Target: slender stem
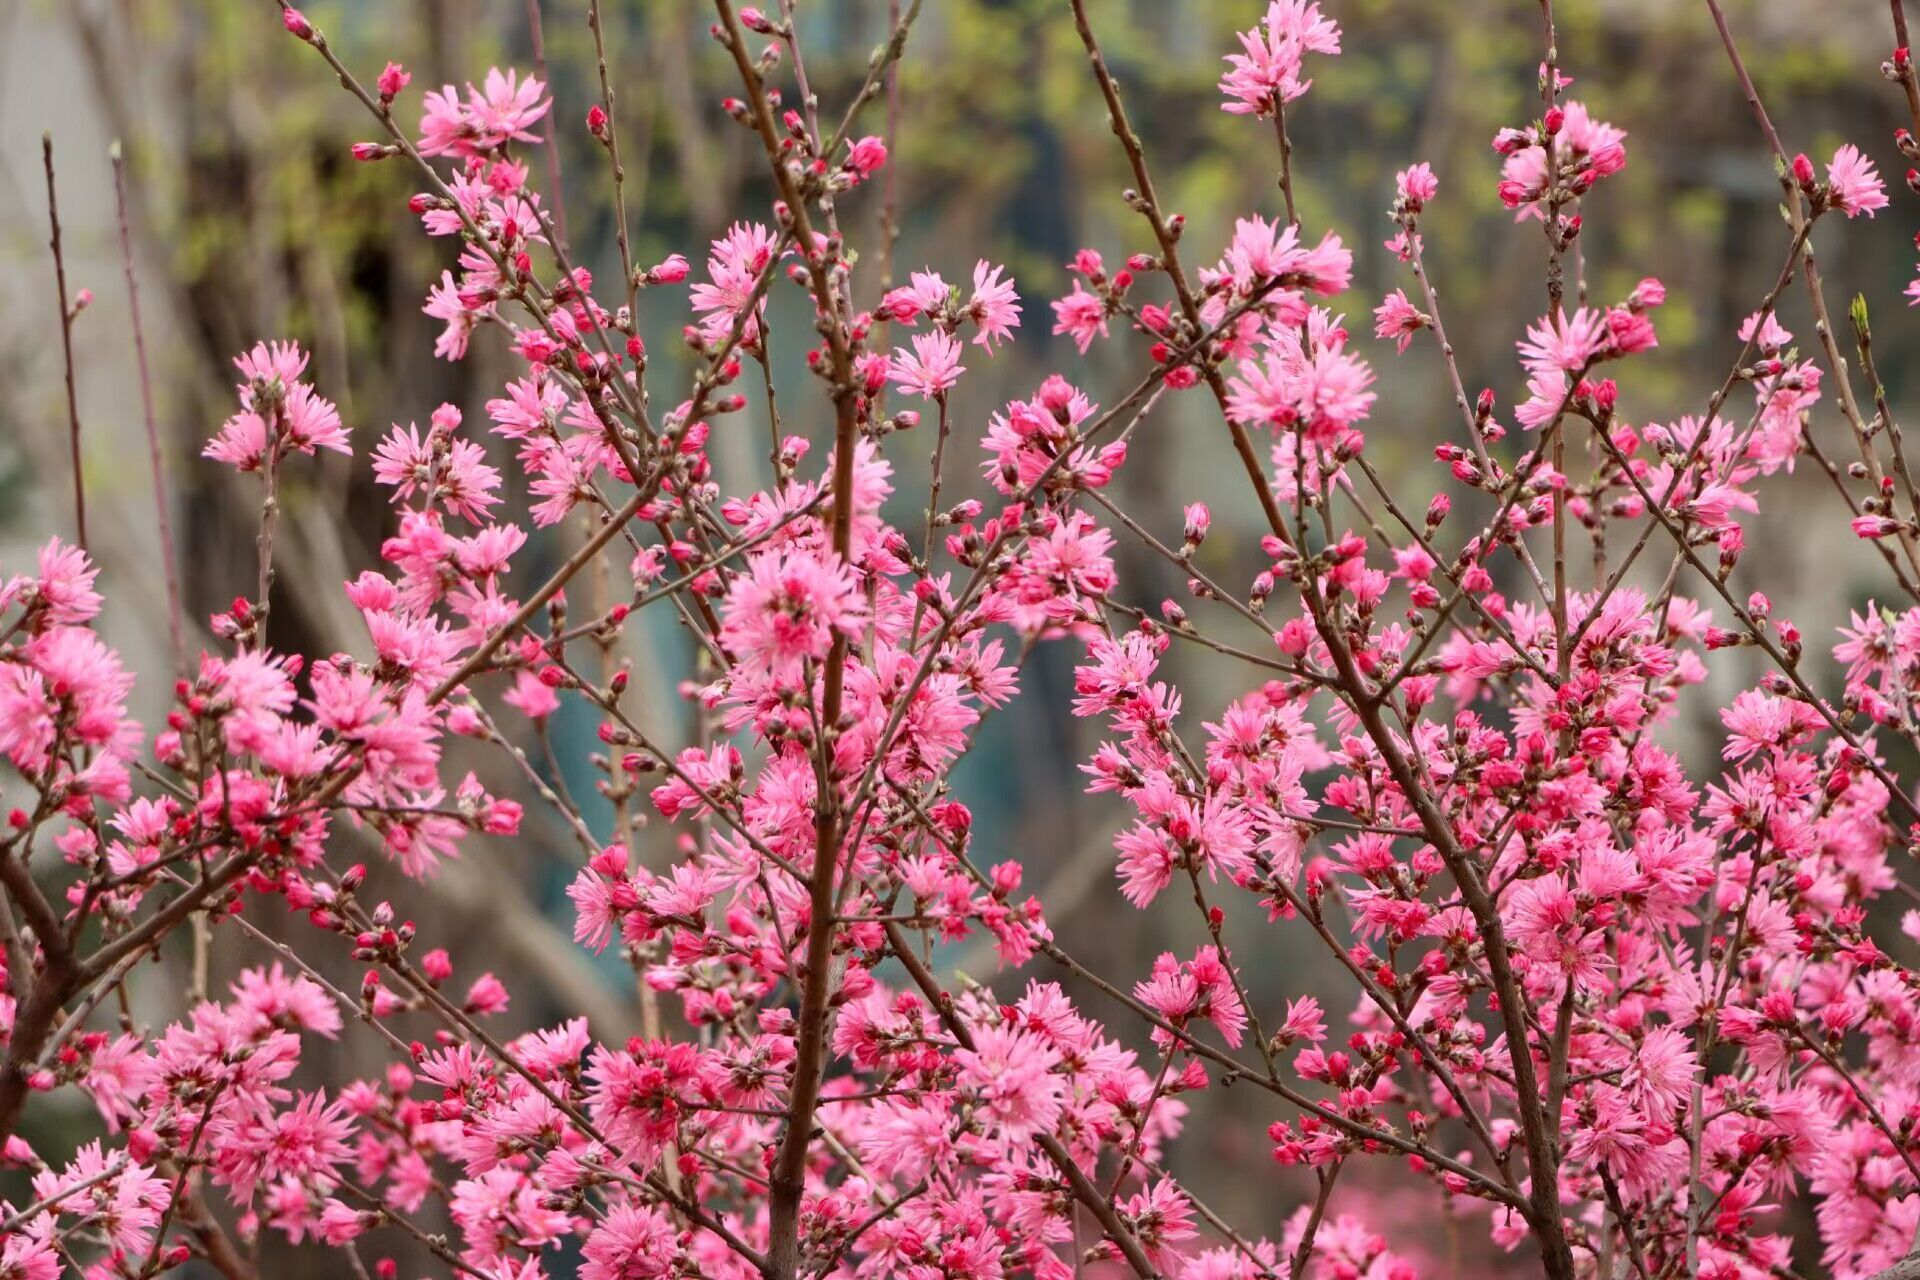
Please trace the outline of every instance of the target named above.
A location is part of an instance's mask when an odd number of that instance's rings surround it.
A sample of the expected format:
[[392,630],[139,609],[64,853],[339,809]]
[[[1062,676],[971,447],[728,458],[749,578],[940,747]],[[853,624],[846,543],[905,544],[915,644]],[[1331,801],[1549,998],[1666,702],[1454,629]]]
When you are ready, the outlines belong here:
[[43,132],[43,157],[51,231],[50,246],[56,271],[57,298],[60,316],[66,397],[70,428],[69,437],[77,542],[82,551],[88,550],[86,507],[81,447],[82,428],[78,408],[72,334],[75,313],[69,299],[61,226],[58,208],[52,135]]
[[270,621],[270,598],[274,579],[274,546],[280,506],[278,495],[278,455],[283,425],[277,409],[266,429],[266,440],[262,465],[263,492],[256,546],[258,564],[256,593],[253,605],[253,642],[256,649],[263,651],[268,647],[268,628]]
[[[1161,1274],[1148,1257],[1138,1239],[1119,1216],[1110,1197],[1102,1195],[1057,1137],[1042,1130],[1034,1138],[1067,1182],[1075,1198],[1090,1211],[1140,1280],[1157,1280]],[[970,1030],[954,1010],[952,998],[939,984],[894,923],[886,923],[884,927],[890,949],[931,1004],[945,1026],[961,1047],[969,1050],[975,1044]]]
[[616,117],[616,97],[608,65],[600,0],[589,0],[588,19],[594,42],[597,70],[603,106],[607,117],[604,126],[604,139],[612,172],[616,239],[620,255],[631,324],[637,325],[637,318],[632,313],[637,301],[637,282],[630,244],[625,192],[625,171],[619,147]]
[[115,185],[118,234],[127,289],[139,385],[154,493],[160,556],[168,605],[169,639],[176,672],[185,675],[186,667],[182,601],[170,505],[166,483],[130,231],[129,205],[125,181],[125,161],[121,144],[116,140],[109,149]]
[[1273,121],[1280,158],[1278,185],[1283,197],[1289,225],[1298,226],[1300,222],[1296,208],[1291,169],[1292,143],[1287,127],[1285,101],[1278,89],[1273,95],[1274,107]]
[[[898,173],[901,165],[898,147],[901,96],[898,58],[889,63],[886,78],[887,108],[885,122],[885,140],[890,158],[882,178],[882,207],[880,229],[880,286],[883,294],[892,288],[894,277],[894,256],[898,233],[897,211]],[[900,26],[900,0],[888,0],[889,30]]]
[[1317,1239],[1317,1235],[1333,1190],[1344,1164],[1344,1160],[1336,1162],[1326,1169],[1317,1171],[1318,1190],[1296,1248],[1287,1274],[1291,1277],[1304,1277]]
[[[1900,75],[1900,80],[1913,129],[1913,136],[1920,139],[1920,75],[1916,75],[1910,55],[1903,64],[1897,64]],[[1912,51],[1907,20],[1903,0],[1889,0],[1891,17],[1896,39],[1896,48]]]
[[[808,882],[810,918],[788,1117],[770,1177],[768,1265],[770,1280],[793,1280],[800,1263],[799,1218],[806,1164],[825,1067],[834,930],[832,919],[842,850],[841,801],[835,749],[842,713],[849,642],[845,632],[836,632],[825,663],[818,731],[819,786],[815,802],[814,863]],[[850,562],[853,513],[853,464],[860,405],[850,337],[825,255],[816,252],[807,199],[789,167],[758,68],[747,52],[745,36],[730,0],[714,1],[776,184],[804,254],[830,358],[831,390],[836,416],[832,481],[831,546],[842,563]]]
[[[1885,473],[1867,426],[1856,402],[1847,361],[1839,351],[1810,237],[1802,241],[1802,272],[1815,322],[1815,331],[1823,354],[1838,386],[1838,402],[1855,438],[1862,461],[1875,492],[1880,492]],[[1733,38],[1718,0],[1705,0],[1725,50],[1753,114],[1768,143],[1786,198],[1789,218],[1796,231],[1812,221],[1797,182],[1791,177],[1791,159],[1767,112]],[[1903,525],[1896,534],[1910,567],[1920,576],[1920,539],[1912,529]]]
[[[1516,1100],[1532,1183],[1526,1218],[1541,1248],[1546,1274],[1554,1280],[1572,1280],[1574,1266],[1559,1203],[1557,1133],[1551,1132],[1531,1052],[1526,995],[1515,973],[1498,906],[1413,763],[1380,714],[1380,704],[1349,647],[1341,627],[1331,617],[1313,574],[1301,573],[1302,598],[1319,635],[1327,645],[1352,709],[1457,885],[1484,938],[1487,965],[1512,1053]],[[1127,155],[1136,183],[1137,208],[1148,220],[1161,247],[1163,263],[1189,323],[1199,328],[1199,307],[1179,258],[1175,229],[1158,202],[1138,136],[1133,130],[1086,14],[1086,0],[1071,0],[1077,30],[1108,109],[1112,129]],[[1236,451],[1275,538],[1288,547],[1297,545],[1245,429],[1228,410],[1228,393],[1218,369],[1209,362],[1204,375],[1226,422]]]
[[54,1209],[72,1197],[102,1184],[116,1177],[126,1168],[127,1158],[122,1155],[116,1157],[97,1173],[74,1183],[30,1204],[24,1209],[0,1222],[0,1236],[9,1235],[42,1214]]
[[[548,171],[550,204],[557,236],[556,247],[564,251],[569,242],[564,201],[558,140],[557,111],[550,111],[542,127]],[[537,77],[551,90],[552,84],[547,65],[540,0],[525,0],[531,50]]]
[[1920,807],[1875,755],[1808,684],[1794,663],[1766,633],[1766,627],[1733,593],[1719,575],[1711,571],[1688,540],[1685,532],[1649,491],[1613,442],[1600,432],[1600,438],[1651,513],[1672,538],[1678,551],[1726,604],[1753,644],[1764,651],[1806,704],[1824,719],[1834,734],[1851,746],[1862,761],[1886,787],[1890,797],[1913,821],[1920,822]]

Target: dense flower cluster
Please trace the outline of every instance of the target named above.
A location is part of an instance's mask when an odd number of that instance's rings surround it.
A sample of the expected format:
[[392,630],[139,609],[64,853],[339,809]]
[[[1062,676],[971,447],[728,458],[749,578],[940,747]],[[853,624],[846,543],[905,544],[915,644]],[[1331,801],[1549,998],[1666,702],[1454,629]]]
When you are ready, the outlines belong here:
[[[402,1242],[486,1280],[887,1277],[1409,1280],[1422,1256],[1356,1193],[1330,1208],[1341,1169],[1391,1158],[1448,1211],[1552,1277],[1869,1277],[1900,1260],[1920,1231],[1920,979],[1875,932],[1906,872],[1920,808],[1887,762],[1894,742],[1920,743],[1920,511],[1856,307],[1858,349],[1883,417],[1862,421],[1807,235],[1816,220],[1888,207],[1874,164],[1850,144],[1825,169],[1776,153],[1791,225],[1780,278],[1734,335],[1728,382],[1692,415],[1630,423],[1618,387],[1657,344],[1658,280],[1613,301],[1565,300],[1584,196],[1628,162],[1624,134],[1565,97],[1561,68],[1542,65],[1540,119],[1499,133],[1497,193],[1539,243],[1551,304],[1516,340],[1512,408],[1460,386],[1418,229],[1440,186],[1426,163],[1398,173],[1388,246],[1408,277],[1378,304],[1371,348],[1338,310],[1355,280],[1346,240],[1296,218],[1285,117],[1341,34],[1320,3],[1272,0],[1219,82],[1227,112],[1275,119],[1285,209],[1240,216],[1212,261],[1187,255],[1180,216],[1161,207],[1081,0],[1073,15],[1131,167],[1143,221],[1120,269],[1082,249],[1052,332],[1139,352],[1140,381],[1105,397],[1058,374],[990,416],[960,393],[1026,317],[1004,268],[978,261],[968,290],[921,269],[867,312],[831,207],[887,164],[887,144],[779,107],[789,19],[717,0],[714,36],[742,82],[725,107],[762,149],[778,200],[711,243],[701,279],[678,254],[603,288],[565,257],[526,155],[554,114],[544,83],[510,71],[426,94],[417,129],[395,114],[411,77],[390,63],[369,95],[297,9],[285,27],[329,62],[389,135],[355,153],[417,165],[423,229],[459,246],[426,302],[447,360],[491,334],[518,364],[475,425],[450,404],[374,444],[371,470],[395,508],[381,563],[344,587],[366,631],[358,654],[287,654],[271,644],[278,477],[352,438],[291,342],[242,355],[240,405],[204,452],[262,485],[258,587],[222,613],[158,727],[129,718],[133,673],[99,638],[95,565],[59,538],[0,588],[0,888],[0,1157],[31,1189],[0,1208],[0,1280],[149,1276],[196,1258],[238,1280],[257,1236],[372,1253]],[[1060,946],[1010,852],[981,848],[952,771],[1041,644],[1075,655],[1073,712],[1102,730],[1083,775],[1118,816],[1116,895],[1133,906],[1191,897],[1192,940],[1136,974],[1098,976]],[[649,1030],[623,1042],[580,1016],[509,1038],[488,1029],[511,995],[469,958],[416,948],[414,926],[343,851],[349,830],[414,878],[521,824],[526,783],[577,840],[573,939],[633,964]],[[1735,576],[1765,489],[1836,418],[1860,446],[1842,517],[1883,556],[1894,606],[1857,612],[1832,648],[1845,682],[1827,698],[1800,665],[1808,637]],[[1215,581],[1195,559],[1214,523],[1206,502],[1136,519],[1106,497],[1130,438],[1173,396],[1202,400],[1268,524],[1247,582]],[[1259,1096],[1274,1161],[1316,1171],[1318,1195],[1261,1223],[1230,1224],[1179,1183],[1171,1156],[1192,1094],[1226,1082]],[[771,373],[776,288],[811,300],[808,362],[835,422],[829,441],[775,434],[769,487],[727,490],[706,446],[748,412],[745,361]],[[1388,352],[1445,365],[1460,415],[1420,505],[1390,494],[1366,456]],[[672,607],[701,651],[696,742],[660,743],[639,722],[619,639],[648,606]],[[259,961],[153,1029],[94,1015],[174,931],[224,931]],[[1352,981],[1346,1026],[1305,994],[1274,1007],[1245,985],[1232,947],[1258,928],[1294,929]],[[516,745],[570,703],[597,722],[616,831],[600,836]],[[1730,649],[1750,649],[1766,675],[1718,706],[1720,765],[1690,770],[1660,731],[1738,674]],[[97,1109],[101,1136],[65,1159],[34,1150],[18,1129],[33,1096],[72,1090]],[[699,375],[659,413],[639,331],[643,307],[683,322]],[[1238,657],[1251,676],[1223,706],[1194,706],[1162,669],[1177,643]],[[1135,538],[1187,577],[1194,604],[1129,605],[1113,551]],[[924,524],[894,524],[898,432],[936,433]],[[313,1045],[351,1035],[389,1053],[378,1075],[306,1089]],[[940,971],[935,943],[987,938],[1005,969],[999,993]],[[585,527],[544,582],[532,573],[518,508],[538,527]],[[1821,349],[1803,358],[1777,312],[1792,277],[1804,279]],[[978,466],[991,499],[941,503],[943,469]],[[651,819],[681,834],[672,863],[649,865],[636,834]],[[567,606],[587,570],[618,583],[582,617]],[[584,126],[618,165],[615,121],[595,104]],[[1595,546],[1596,579],[1574,586],[1568,544]],[[364,966],[357,990],[329,982],[320,954]],[[1790,1237],[1790,1207],[1816,1223],[1818,1260]],[[888,73],[916,4],[870,72]],[[1920,101],[1905,49],[1887,69]]]

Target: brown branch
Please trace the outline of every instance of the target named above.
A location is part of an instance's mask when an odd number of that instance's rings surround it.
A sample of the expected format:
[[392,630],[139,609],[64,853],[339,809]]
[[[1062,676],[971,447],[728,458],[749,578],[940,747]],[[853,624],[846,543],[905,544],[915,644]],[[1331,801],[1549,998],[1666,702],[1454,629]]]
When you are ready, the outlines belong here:
[[608,67],[600,0],[589,0],[588,23],[593,38],[602,105],[606,115],[603,141],[608,154],[612,180],[616,238],[624,277],[623,283],[628,303],[629,323],[638,324],[634,314],[638,285],[631,251],[625,189],[626,176],[618,141],[615,92]]
[[50,246],[56,270],[56,280],[65,372],[65,386],[70,428],[69,438],[78,546],[85,552],[88,546],[84,483],[81,452],[81,423],[78,410],[72,339],[72,331],[75,312],[69,301],[61,228],[58,210],[52,137],[50,131],[43,134],[43,156],[51,230]]
[[[88,981],[66,941],[58,916],[34,880],[27,864],[10,853],[0,852],[0,887],[4,887],[8,899],[18,905],[35,934],[45,961],[25,999],[18,1003],[4,1061],[0,1066],[0,1144],[13,1134],[29,1091],[28,1078],[43,1044],[61,1018],[63,1006]],[[15,982],[25,976],[14,974]]]
[[[1531,1053],[1524,993],[1512,967],[1497,904],[1480,880],[1478,870],[1380,714],[1380,707],[1310,572],[1301,581],[1303,602],[1330,652],[1353,710],[1458,886],[1483,936],[1487,961],[1513,1063],[1517,1108],[1531,1176],[1531,1196],[1526,1216],[1540,1246],[1546,1273],[1553,1280],[1572,1280],[1573,1263],[1559,1204],[1557,1133],[1551,1131]],[[1158,203],[1139,137],[1131,127],[1114,80],[1087,19],[1085,0],[1071,0],[1076,27],[1107,105],[1112,129],[1125,151],[1137,184],[1137,207],[1148,220],[1161,247],[1163,263],[1189,323],[1199,326],[1199,305],[1178,258],[1176,231]],[[1228,393],[1217,367],[1209,362],[1202,369],[1229,429],[1236,450],[1274,535],[1288,546],[1296,544],[1244,427],[1227,411]]]
[[[1896,64],[1913,128],[1913,136],[1920,139],[1920,78],[1916,78],[1910,55],[1903,65]],[[1889,0],[1891,18],[1894,28],[1897,48],[1906,50],[1911,54],[1910,38],[1903,0]]]
[[116,140],[109,149],[115,187],[119,241],[128,296],[139,386],[154,492],[159,544],[168,608],[169,637],[176,673],[186,675],[186,654],[183,633],[183,610],[176,551],[166,485],[130,231],[129,205],[125,180],[125,161],[121,144]]
[[[556,246],[563,250],[568,242],[566,213],[563,195],[558,139],[557,108],[550,109],[543,128],[550,192],[550,205],[557,234]],[[551,90],[552,84],[547,63],[540,0],[525,0],[530,47],[537,77]]]
[[[1160,1274],[1133,1233],[1120,1218],[1110,1199],[1102,1194],[1079,1167],[1068,1150],[1052,1133],[1036,1134],[1036,1140],[1064,1178],[1076,1199],[1085,1206],[1094,1216],[1140,1280],[1158,1280]],[[951,998],[915,953],[896,923],[885,923],[889,947],[938,1014],[943,1024],[963,1049],[971,1049],[974,1043],[970,1030],[954,1010]]]
[[[1846,359],[1840,352],[1824,296],[1824,290],[1810,238],[1802,242],[1803,277],[1815,323],[1816,336],[1822,352],[1838,386],[1838,402],[1854,436],[1867,477],[1876,493],[1883,491],[1884,470],[1868,426],[1857,404]],[[1791,174],[1792,161],[1759,96],[1756,87],[1736,45],[1718,0],[1706,1],[1726,53],[1746,99],[1766,139],[1785,194],[1790,222],[1796,232],[1813,221],[1799,186]],[[1896,534],[1910,568],[1920,577],[1920,542],[1912,528],[1903,524]]]
[[[825,664],[819,730],[814,862],[809,879],[810,918],[787,1121],[770,1177],[768,1273],[772,1280],[792,1280],[799,1268],[799,1217],[814,1118],[824,1077],[834,929],[833,914],[842,835],[839,784],[834,772],[835,744],[840,726],[849,643],[844,633],[836,633]],[[851,560],[853,458],[859,410],[849,337],[832,283],[827,258],[817,248],[804,194],[789,170],[760,72],[747,51],[745,35],[729,0],[715,2],[770,167],[807,266],[830,358],[832,393],[836,414],[833,463],[831,532],[833,552],[844,564]]]

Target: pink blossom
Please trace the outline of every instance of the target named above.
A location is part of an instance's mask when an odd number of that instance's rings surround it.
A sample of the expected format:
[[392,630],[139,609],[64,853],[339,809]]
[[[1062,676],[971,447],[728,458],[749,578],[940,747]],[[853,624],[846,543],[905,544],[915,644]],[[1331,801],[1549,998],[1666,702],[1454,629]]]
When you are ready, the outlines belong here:
[[897,287],[887,293],[880,304],[880,312],[898,323],[912,324],[923,316],[934,315],[944,312],[950,299],[952,290],[942,277],[935,273],[926,271],[911,272],[908,285]]
[[1831,205],[1842,212],[1850,219],[1864,213],[1871,218],[1880,209],[1887,207],[1889,202],[1884,190],[1884,185],[1871,161],[1850,143],[1838,148],[1827,167],[1828,193]]
[[979,1098],[979,1105],[991,1117],[998,1132],[1015,1141],[1037,1133],[1050,1135],[1061,1113],[1066,1081],[1053,1071],[1060,1063],[1060,1054],[1037,1036],[1000,1027],[985,1027],[974,1034],[974,1047],[958,1049],[954,1055],[962,1087]]
[[851,636],[866,613],[847,567],[815,554],[797,551],[769,552],[751,558],[747,573],[739,578],[728,598],[722,640],[742,658],[782,680],[797,675],[804,663],[824,660],[835,634]]
[[1376,320],[1375,337],[1394,340],[1398,352],[1404,353],[1416,333],[1427,326],[1428,320],[1407,298],[1404,291],[1396,289],[1385,297],[1374,313]]
[[1438,190],[1438,180],[1429,164],[1422,162],[1396,173],[1396,186],[1401,199],[1409,210],[1417,212],[1434,199]]
[[585,1262],[580,1273],[584,1280],[662,1280],[678,1272],[681,1258],[676,1229],[666,1215],[651,1207],[616,1204],[584,1247]]
[[1221,78],[1219,89],[1228,100],[1223,109],[1234,114],[1272,115],[1277,103],[1293,101],[1306,93],[1312,81],[1299,79],[1305,53],[1336,55],[1340,52],[1340,30],[1332,20],[1322,17],[1319,4],[1304,0],[1271,0],[1262,25],[1238,35],[1243,52],[1226,56],[1229,69]]
[[511,141],[530,142],[539,140],[529,129],[549,112],[551,100],[542,98],[546,86],[535,78],[520,79],[517,72],[493,69],[486,74],[483,89],[467,84],[467,98],[463,103],[452,85],[427,93],[421,128],[420,150],[425,155],[477,156],[496,150]]
[[1259,364],[1242,363],[1239,375],[1230,380],[1229,411],[1239,422],[1300,430],[1317,443],[1330,442],[1336,434],[1364,420],[1376,396],[1369,390],[1374,376],[1364,362],[1344,352],[1344,334],[1330,330],[1318,341],[1302,343],[1289,333]]
[[724,238],[713,241],[708,263],[709,283],[696,283],[689,292],[693,311],[703,316],[702,331],[710,341],[720,341],[732,332],[737,320],[743,320],[742,339],[750,341],[757,332],[759,306],[743,317],[761,276],[769,270],[778,244],[771,232],[757,223],[734,223]]
[[1070,335],[1079,351],[1085,355],[1095,338],[1107,336],[1106,305],[1099,296],[1085,291],[1077,278],[1070,294],[1055,300],[1052,305],[1057,319],[1052,333]]
[[319,447],[345,454],[352,452],[336,407],[299,378],[306,365],[306,355],[293,344],[260,344],[234,362],[248,382],[239,389],[242,411],[228,419],[217,436],[203,449],[203,455],[247,472],[276,464],[291,450],[311,456]]
[[377,87],[382,98],[390,101],[411,83],[412,75],[398,63],[389,61],[378,78]]
[[847,164],[865,177],[869,177],[886,164],[888,156],[886,145],[879,137],[869,135],[858,140],[850,148]]
[[1582,307],[1569,317],[1563,311],[1528,327],[1526,340],[1517,344],[1523,365],[1532,373],[1539,374],[1555,370],[1566,373],[1583,372],[1605,347],[1606,339],[1604,314]]
[[979,328],[974,343],[991,349],[995,340],[1010,340],[1014,329],[1019,326],[1021,309],[1012,281],[1001,279],[1004,268],[991,265],[984,259],[976,263],[973,275],[973,292],[966,306],[967,314]]
[[961,346],[954,338],[942,333],[935,332],[927,334],[916,334],[911,337],[912,350],[897,349],[888,367],[887,376],[906,393],[929,399],[943,398],[957,383],[964,370],[960,363]]
[[48,625],[65,626],[84,624],[99,614],[102,597],[93,589],[99,572],[81,549],[66,545],[57,537],[50,539],[38,552],[38,574],[18,575],[0,582],[0,612],[16,604],[25,610],[29,627],[37,631]]

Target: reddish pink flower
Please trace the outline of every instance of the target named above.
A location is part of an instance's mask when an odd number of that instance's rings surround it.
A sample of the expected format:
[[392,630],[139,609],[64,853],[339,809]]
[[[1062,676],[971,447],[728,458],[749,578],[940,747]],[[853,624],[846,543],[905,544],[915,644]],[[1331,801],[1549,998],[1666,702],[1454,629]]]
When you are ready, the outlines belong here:
[[804,664],[824,660],[835,634],[852,635],[866,614],[850,571],[822,556],[797,550],[789,552],[768,552],[754,557],[728,597],[722,640],[743,660],[762,668],[778,680],[799,676]]
[[1375,336],[1395,341],[1397,351],[1404,353],[1416,333],[1427,326],[1428,318],[1409,301],[1403,291],[1396,289],[1385,297],[1374,313],[1376,321]]
[[1223,108],[1230,113],[1271,115],[1277,104],[1295,100],[1309,89],[1312,81],[1299,79],[1305,53],[1336,55],[1341,51],[1338,24],[1322,16],[1319,4],[1304,0],[1270,0],[1263,24],[1238,36],[1243,52],[1226,56],[1229,69],[1221,78],[1219,90],[1228,99]]

